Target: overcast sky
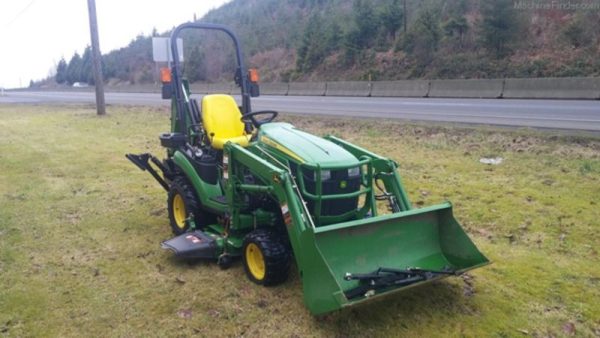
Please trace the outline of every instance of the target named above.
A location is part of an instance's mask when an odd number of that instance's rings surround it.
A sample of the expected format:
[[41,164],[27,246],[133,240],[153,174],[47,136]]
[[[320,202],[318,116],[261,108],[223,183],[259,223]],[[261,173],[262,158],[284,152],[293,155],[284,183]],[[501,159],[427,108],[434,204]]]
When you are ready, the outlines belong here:
[[[28,85],[31,79],[38,80],[46,77],[63,56],[67,62],[75,51],[82,53],[85,46],[91,44],[90,39],[87,0],[0,0],[0,87],[11,88]],[[229,0],[175,0],[159,1],[137,0],[96,0],[96,5],[100,39],[100,48],[103,54],[126,45],[139,34],[149,35],[154,27],[161,33],[181,23],[192,20],[194,13],[200,18],[211,9],[218,7]]]

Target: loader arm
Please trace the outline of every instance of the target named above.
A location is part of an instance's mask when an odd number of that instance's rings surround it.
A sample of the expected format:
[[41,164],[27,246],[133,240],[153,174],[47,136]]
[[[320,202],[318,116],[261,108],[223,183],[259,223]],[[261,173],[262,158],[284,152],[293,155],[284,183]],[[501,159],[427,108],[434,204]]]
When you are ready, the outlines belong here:
[[395,197],[398,203],[399,211],[406,211],[412,209],[412,206],[409,200],[406,192],[403,187],[401,178],[397,170],[398,166],[393,160],[383,157],[346,141],[331,135],[323,137],[326,139],[342,147],[358,158],[367,157],[372,159],[374,174],[376,180],[381,180],[384,184],[385,192]]

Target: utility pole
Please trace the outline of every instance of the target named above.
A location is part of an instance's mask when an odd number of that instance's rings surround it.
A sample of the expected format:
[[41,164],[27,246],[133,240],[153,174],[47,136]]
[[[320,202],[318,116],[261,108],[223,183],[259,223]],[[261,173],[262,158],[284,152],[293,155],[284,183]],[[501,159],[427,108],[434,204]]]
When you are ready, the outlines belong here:
[[95,0],[87,0],[88,6],[92,49],[93,71],[95,86],[97,115],[106,115],[102,70],[101,72],[101,55],[99,45],[98,31],[97,22]]

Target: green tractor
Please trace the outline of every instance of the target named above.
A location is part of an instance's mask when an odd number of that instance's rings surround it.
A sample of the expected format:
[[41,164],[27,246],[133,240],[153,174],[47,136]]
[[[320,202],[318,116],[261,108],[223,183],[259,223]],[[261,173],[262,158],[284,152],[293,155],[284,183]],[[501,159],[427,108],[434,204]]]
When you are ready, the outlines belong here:
[[[238,40],[233,32],[222,25],[187,23],[176,28],[171,36],[172,68],[163,74],[163,98],[171,98],[171,132],[159,136],[168,156],[162,161],[150,154],[126,154],[127,158],[154,177],[167,192],[169,221],[175,236],[161,244],[183,259],[214,259],[221,268],[228,268],[234,259],[241,258],[247,276],[252,282],[266,286],[279,284],[286,280],[293,260],[302,281],[305,304],[314,315],[322,314],[452,275],[458,275],[488,263],[454,218],[450,202],[420,209],[413,208],[402,185],[397,163],[334,136],[318,137],[297,129],[291,124],[274,121],[278,114],[274,111],[251,111],[251,98],[259,95],[256,73],[246,72]],[[237,60],[236,82],[241,88],[241,107],[230,95],[205,95],[199,103],[191,97],[187,81],[183,79],[176,41],[181,32],[194,29],[224,31],[234,42]],[[392,212],[381,214],[377,205],[385,205]]]

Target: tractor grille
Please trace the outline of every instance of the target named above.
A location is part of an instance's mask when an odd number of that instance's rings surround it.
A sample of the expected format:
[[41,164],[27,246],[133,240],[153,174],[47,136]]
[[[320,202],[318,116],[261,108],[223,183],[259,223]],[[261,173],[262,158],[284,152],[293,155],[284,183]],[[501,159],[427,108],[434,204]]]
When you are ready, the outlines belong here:
[[[349,177],[347,168],[340,170],[328,170],[322,171],[322,195],[327,195],[344,194],[358,191],[360,188],[360,176]],[[337,216],[357,209],[358,197],[347,198],[328,200],[322,201],[321,208],[321,216]],[[316,194],[316,176],[314,171],[308,170],[303,170],[303,175],[306,191],[312,194]],[[307,198],[308,208],[313,215],[315,211],[315,201]],[[327,171],[331,175],[324,175]]]

